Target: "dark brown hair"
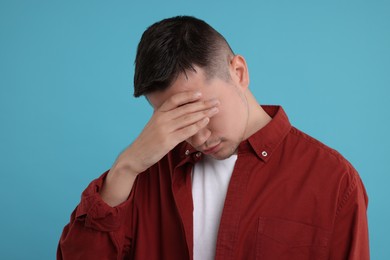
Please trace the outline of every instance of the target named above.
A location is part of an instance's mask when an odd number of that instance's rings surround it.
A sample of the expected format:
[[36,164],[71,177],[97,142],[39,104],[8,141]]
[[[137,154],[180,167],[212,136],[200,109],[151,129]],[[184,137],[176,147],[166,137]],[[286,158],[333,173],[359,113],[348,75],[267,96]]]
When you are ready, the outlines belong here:
[[207,79],[217,76],[224,79],[230,79],[228,72],[228,67],[229,57],[234,54],[224,37],[204,21],[190,16],[177,16],[160,21],[152,25],[144,32],[138,45],[135,63],[134,88],[134,96],[137,97],[156,91],[165,89],[170,86],[180,73],[186,73],[186,70],[194,70],[195,65],[200,67],[205,70]]

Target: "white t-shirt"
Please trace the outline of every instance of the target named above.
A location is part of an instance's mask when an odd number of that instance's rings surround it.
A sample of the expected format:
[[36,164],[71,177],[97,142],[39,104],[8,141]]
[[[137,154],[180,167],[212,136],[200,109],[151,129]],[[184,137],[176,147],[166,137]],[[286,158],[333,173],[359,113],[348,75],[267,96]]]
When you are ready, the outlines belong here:
[[229,183],[237,157],[237,155],[233,155],[227,159],[221,160],[217,160],[209,156],[205,155],[202,161],[195,164],[192,175],[192,192],[194,208],[193,215],[194,247],[194,260],[212,260],[215,256],[216,244],[220,221],[226,195]]

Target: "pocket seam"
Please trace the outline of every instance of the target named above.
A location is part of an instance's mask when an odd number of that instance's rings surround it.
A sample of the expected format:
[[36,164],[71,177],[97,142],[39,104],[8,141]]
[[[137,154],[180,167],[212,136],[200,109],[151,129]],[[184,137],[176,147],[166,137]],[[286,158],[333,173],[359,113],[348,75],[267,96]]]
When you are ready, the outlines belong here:
[[[295,221],[277,218],[263,217],[259,217],[258,222],[258,237],[264,236],[282,245],[287,246],[291,248],[302,247],[329,247],[329,238],[330,232],[326,231],[323,229],[316,226]],[[278,239],[277,234],[273,236],[269,234],[266,230],[267,226],[277,226],[273,222],[278,222],[287,226],[294,226],[299,229],[305,230],[311,234],[313,238],[308,241],[303,241],[296,244],[292,244],[289,242],[296,243],[298,242],[293,239],[286,241],[287,240]]]

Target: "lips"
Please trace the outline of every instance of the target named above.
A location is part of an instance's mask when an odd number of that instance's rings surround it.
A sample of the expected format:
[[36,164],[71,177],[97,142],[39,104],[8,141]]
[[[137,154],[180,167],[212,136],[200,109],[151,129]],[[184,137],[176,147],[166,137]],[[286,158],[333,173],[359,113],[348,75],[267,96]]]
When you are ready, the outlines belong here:
[[208,149],[203,151],[203,153],[208,154],[212,154],[216,152],[218,150],[219,146],[221,143],[218,143],[218,144]]

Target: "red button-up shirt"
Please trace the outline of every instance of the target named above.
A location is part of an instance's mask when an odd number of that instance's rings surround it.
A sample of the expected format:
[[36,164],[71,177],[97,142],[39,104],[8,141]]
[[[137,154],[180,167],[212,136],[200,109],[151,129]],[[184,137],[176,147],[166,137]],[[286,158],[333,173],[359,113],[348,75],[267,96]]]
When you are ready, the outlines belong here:
[[[368,231],[366,212],[368,200],[364,187],[356,171],[350,163],[337,152],[292,126],[282,108],[278,106],[262,106],[272,119],[267,125],[239,145],[238,156],[229,185],[220,223],[216,248],[216,259],[222,260],[253,259],[271,260],[340,259],[369,259]],[[57,255],[57,259],[155,259],[184,260],[193,258],[193,208],[191,186],[191,172],[194,164],[202,159],[202,155],[195,151],[188,143],[181,143],[156,164],[144,172],[138,175],[128,200],[116,207],[110,207],[98,196],[107,172],[91,183],[83,193],[80,203],[72,214],[70,222],[64,229],[59,243]]]

